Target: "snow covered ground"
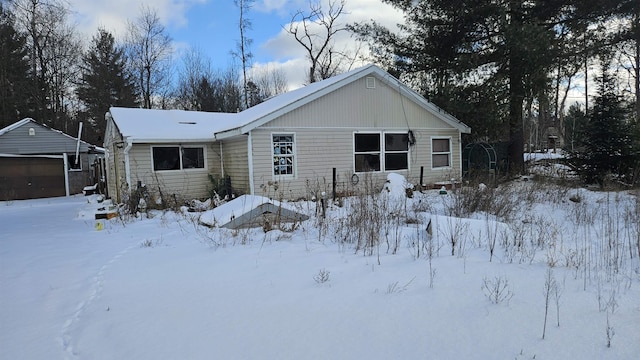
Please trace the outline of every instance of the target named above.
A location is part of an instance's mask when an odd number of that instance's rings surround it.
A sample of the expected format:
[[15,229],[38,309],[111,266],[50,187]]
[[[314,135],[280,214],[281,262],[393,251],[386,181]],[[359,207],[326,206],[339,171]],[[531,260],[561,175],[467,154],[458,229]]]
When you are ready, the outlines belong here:
[[[405,213],[382,219],[379,246],[358,245],[356,228],[346,229],[344,224],[363,205],[356,199],[344,199],[342,206],[330,205],[324,220],[316,215],[316,203],[291,204],[312,217],[293,231],[229,230],[200,226],[194,213],[152,212],[150,217],[103,220],[104,230],[97,230],[92,211],[99,206],[93,196],[0,202],[0,359],[571,359],[637,359],[640,352],[640,263],[638,259],[639,203],[634,193],[607,193],[539,187],[531,182],[512,186],[517,190],[502,190],[502,196],[515,198],[509,224],[479,211],[466,218],[452,217],[461,201],[455,194],[439,195],[437,190],[417,194],[403,206]],[[545,283],[555,283],[549,295],[547,323],[544,328],[546,296]],[[431,219],[431,238],[425,231]]]

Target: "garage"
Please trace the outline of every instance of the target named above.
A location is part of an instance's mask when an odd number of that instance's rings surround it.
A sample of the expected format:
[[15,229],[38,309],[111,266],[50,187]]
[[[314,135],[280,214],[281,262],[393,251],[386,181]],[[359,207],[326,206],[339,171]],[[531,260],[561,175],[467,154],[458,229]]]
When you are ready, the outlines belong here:
[[27,199],[62,196],[66,196],[64,159],[61,157],[21,157],[0,157],[0,200]]

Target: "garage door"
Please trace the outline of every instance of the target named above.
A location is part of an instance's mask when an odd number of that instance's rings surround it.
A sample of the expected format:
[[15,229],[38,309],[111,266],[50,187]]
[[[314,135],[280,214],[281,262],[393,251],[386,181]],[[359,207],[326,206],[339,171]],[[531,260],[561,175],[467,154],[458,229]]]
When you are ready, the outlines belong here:
[[5,157],[0,159],[0,200],[26,199],[50,197],[62,196],[66,196],[65,185],[64,164],[63,159],[53,158],[25,157]]

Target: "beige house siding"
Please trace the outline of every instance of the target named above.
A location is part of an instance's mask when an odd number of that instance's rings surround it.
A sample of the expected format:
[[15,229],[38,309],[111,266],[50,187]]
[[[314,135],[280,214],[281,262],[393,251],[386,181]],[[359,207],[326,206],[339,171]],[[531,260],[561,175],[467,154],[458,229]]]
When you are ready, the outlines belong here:
[[223,163],[224,175],[230,177],[232,187],[236,195],[250,193],[249,172],[249,167],[248,146],[249,136],[243,135],[236,138],[222,141],[223,149]]
[[[382,187],[389,171],[358,173],[358,184],[354,186],[352,182],[354,171],[354,132],[385,132],[404,133],[411,129],[417,142],[409,148],[409,170],[393,171],[403,175],[412,183],[420,184],[421,168],[423,173],[422,183],[427,185],[460,177],[461,164],[459,131],[406,97],[401,97],[398,91],[375,78],[375,88],[367,88],[367,78],[362,78],[276,119],[251,132],[253,156],[253,177],[255,194],[291,199],[316,197],[323,191],[330,195],[333,188],[333,167],[337,170],[337,192],[361,190],[365,182],[371,183],[378,188]],[[273,172],[272,138],[273,134],[295,134],[295,176],[276,176]],[[451,138],[451,167],[432,169],[431,152],[431,140],[435,138]]]
[[279,128],[298,128],[302,127],[319,128],[343,128],[341,127],[364,129],[370,128],[405,129],[411,128],[434,129],[449,128],[450,126],[408,98],[402,97],[397,90],[376,79],[374,89],[366,88],[366,77],[365,77],[321,97],[270,122],[264,126]]
[[[383,133],[387,129],[371,129],[365,130],[352,128],[332,129],[280,129],[269,128],[252,130],[254,178],[255,194],[269,197],[291,199],[318,197],[324,190],[330,197],[333,187],[333,168],[336,168],[336,191],[341,192],[358,191],[363,189],[366,183],[380,189],[390,171],[363,173],[357,173],[358,184],[353,185],[354,163],[353,138],[355,132],[371,131]],[[394,171],[404,176],[413,184],[419,184],[421,168],[423,172],[423,183],[428,184],[460,177],[460,147],[457,129],[444,130],[413,130],[417,142],[409,149],[409,170]],[[295,176],[273,176],[272,147],[272,138],[273,134],[295,134]],[[431,160],[431,139],[433,138],[451,138],[451,167],[432,169]],[[398,130],[389,129],[392,133]]]
[[165,144],[134,144],[129,152],[129,159],[131,175],[131,179],[134,189],[138,181],[146,185],[149,192],[158,195],[162,192],[162,196],[174,198],[178,200],[203,199],[209,196],[208,192],[211,187],[210,181],[208,177],[209,169],[219,167],[214,165],[215,161],[219,157],[213,149],[213,144],[181,144],[183,146],[196,147],[203,146],[205,157],[205,167],[201,169],[167,170],[161,171],[153,171],[152,158],[152,147],[157,146],[178,146],[179,144],[167,143]]
[[122,202],[122,196],[128,189],[126,182],[124,150],[125,145],[121,135],[111,119],[107,121],[104,146],[107,152],[105,158],[106,158],[107,184],[107,189],[109,196],[117,202]]

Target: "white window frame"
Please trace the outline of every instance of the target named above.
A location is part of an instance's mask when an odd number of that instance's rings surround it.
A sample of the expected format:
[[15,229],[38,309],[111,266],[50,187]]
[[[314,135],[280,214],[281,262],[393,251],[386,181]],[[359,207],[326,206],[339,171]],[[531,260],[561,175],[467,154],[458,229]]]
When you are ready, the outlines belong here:
[[[270,136],[271,150],[271,167],[272,177],[275,179],[292,179],[297,177],[297,146],[296,133],[292,132],[271,132]],[[287,154],[276,153],[276,147],[280,152],[284,145],[278,146],[274,139],[277,136],[292,136],[291,153],[285,153]],[[276,166],[292,166],[291,174],[276,174]],[[276,158],[279,163],[284,160],[286,164],[276,165]],[[291,159],[290,163],[288,159]]]
[[[394,135],[401,135],[409,137],[407,132],[387,131],[382,133],[382,138],[381,138],[383,150],[382,159],[382,167],[383,171],[387,172],[404,171],[410,171],[410,147],[407,142],[407,150],[397,151],[387,150],[386,137],[387,134]],[[406,154],[407,160],[407,167],[404,169],[387,170],[386,154]]]
[[[154,172],[161,172],[184,171],[202,171],[207,169],[207,155],[206,146],[202,145],[189,145],[168,144],[164,145],[153,145],[150,147],[151,163],[151,167]],[[175,148],[178,147],[179,157],[179,169],[170,169],[162,170],[156,169],[156,165],[154,160],[154,156],[153,152],[154,148]],[[183,159],[183,149],[186,148],[192,149],[193,148],[202,149],[203,155],[203,167],[189,168],[184,168]]]
[[[400,131],[365,131],[363,132],[353,132],[353,169],[354,173],[374,173],[385,172],[408,171],[410,170],[410,146],[407,144],[407,150],[397,151],[386,150],[386,134],[395,135],[408,135],[407,133]],[[356,152],[355,137],[361,134],[375,134],[379,136],[379,151]],[[379,156],[380,170],[374,171],[357,171],[356,166],[355,155],[360,154],[367,155],[365,154],[377,155]],[[402,169],[388,170],[386,163],[386,154],[406,154],[407,158],[407,169]]]
[[[384,168],[383,163],[384,160],[383,146],[381,132],[377,131],[356,131],[358,132],[353,132],[352,137],[353,168],[353,172],[358,174],[363,173],[377,173],[382,172]],[[379,147],[378,151],[370,151],[356,152],[356,135],[371,135],[373,134],[378,135],[379,139]],[[358,171],[356,168],[356,162],[355,157],[360,154],[361,155],[378,155],[379,157],[380,170],[366,171]]]
[[[431,170],[448,170],[452,168],[452,160],[453,151],[452,147],[453,143],[452,141],[452,137],[441,136],[439,137],[431,137]],[[449,143],[449,152],[436,152],[433,150],[434,146],[434,140],[447,140]],[[448,165],[444,166],[434,166],[434,160],[433,162],[434,155],[448,155]]]

